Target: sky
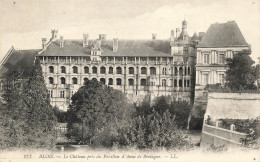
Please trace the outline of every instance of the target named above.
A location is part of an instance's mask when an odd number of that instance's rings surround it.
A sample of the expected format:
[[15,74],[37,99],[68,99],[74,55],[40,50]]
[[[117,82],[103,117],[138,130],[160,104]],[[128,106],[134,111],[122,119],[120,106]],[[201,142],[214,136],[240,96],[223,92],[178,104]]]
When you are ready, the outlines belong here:
[[251,56],[257,63],[260,56],[260,0],[173,0],[79,0],[0,0],[0,61],[4,56],[13,44],[15,49],[41,49],[41,38],[51,38],[51,29],[58,29],[58,35],[64,36],[64,39],[83,39],[82,33],[88,33],[91,39],[96,39],[100,33],[106,34],[108,39],[118,38],[121,39],[152,39],[152,33],[156,33],[158,39],[166,39],[170,37],[170,32],[172,29],[181,28],[181,24],[184,19],[188,22],[188,32],[191,37],[194,32],[206,32],[210,25],[217,22],[222,23],[233,20],[236,21],[247,42],[251,44],[252,50]]

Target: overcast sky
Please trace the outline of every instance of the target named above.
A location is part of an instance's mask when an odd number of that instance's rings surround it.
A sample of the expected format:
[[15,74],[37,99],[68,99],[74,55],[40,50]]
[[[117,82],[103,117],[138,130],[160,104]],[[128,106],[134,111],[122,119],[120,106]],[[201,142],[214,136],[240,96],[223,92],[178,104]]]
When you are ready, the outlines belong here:
[[81,39],[83,33],[89,33],[90,38],[96,39],[100,33],[107,34],[108,40],[116,37],[120,39],[151,39],[151,33],[157,33],[157,39],[165,39],[169,38],[171,29],[180,28],[182,20],[185,18],[188,23],[188,32],[191,37],[194,32],[206,32],[210,24],[217,22],[223,23],[232,20],[236,21],[247,42],[252,45],[252,57],[256,62],[258,57],[260,57],[260,0],[173,0],[81,0],[0,0],[0,61],[12,45],[18,49],[34,49],[41,48],[41,38],[45,37],[49,39],[51,35],[50,31],[54,28],[59,29],[59,35],[63,35],[65,39]]

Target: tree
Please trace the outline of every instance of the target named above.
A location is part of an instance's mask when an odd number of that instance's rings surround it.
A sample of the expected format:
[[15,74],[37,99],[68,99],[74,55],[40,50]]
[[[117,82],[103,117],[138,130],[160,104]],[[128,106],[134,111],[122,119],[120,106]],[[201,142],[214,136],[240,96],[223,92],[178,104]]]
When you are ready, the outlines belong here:
[[226,76],[227,86],[233,90],[250,90],[255,89],[255,88],[254,84],[256,76],[255,71],[253,66],[254,62],[249,55],[251,54],[251,51],[247,51],[245,50],[241,52],[238,52],[240,53],[234,55],[232,59],[228,58],[227,60],[227,64],[229,68],[226,73]]
[[144,117],[139,116],[134,119],[133,120],[129,128],[128,128],[125,136],[127,143],[128,146],[134,146],[138,148],[139,149],[158,149],[162,148],[173,149],[180,149],[186,147],[184,146],[189,146],[188,142],[185,138],[183,133],[178,129],[176,124],[174,121],[174,119],[168,110],[161,115],[157,112],[155,111],[151,114],[147,116],[142,116]]
[[4,139],[0,139],[2,145],[0,146],[4,149],[21,148],[42,148],[46,149],[54,147],[55,142],[55,132],[54,127],[56,123],[56,118],[52,109],[46,86],[45,87],[44,79],[42,75],[42,71],[39,59],[37,58],[33,66],[30,76],[23,87],[18,86],[17,82],[14,80],[12,88],[12,91],[8,92],[8,100],[6,100],[6,104],[1,104],[0,115],[4,120],[4,121],[0,123],[0,127],[4,129],[1,133],[3,134]]
[[176,101],[174,100],[171,104],[169,109],[170,113],[175,115],[175,121],[178,126],[182,128],[186,128],[188,124],[188,120],[190,111],[191,109],[190,104],[186,101]]
[[[108,129],[103,128],[109,127],[114,128],[110,130],[117,129],[128,123],[134,110],[132,106],[129,104],[127,102],[126,96],[120,91],[114,89],[100,83],[95,79],[91,80],[87,80],[84,84],[84,86],[80,87],[78,91],[71,98],[72,102],[68,110],[68,127],[69,135],[77,141],[81,143],[89,143],[87,144],[101,143],[93,140],[100,140],[100,138],[95,138],[102,133],[101,132]],[[109,132],[106,133],[109,134]]]
[[169,110],[169,106],[170,108],[169,104],[168,104],[166,99],[165,96],[161,96],[157,98],[156,102],[153,106],[152,108],[161,115],[167,110]]

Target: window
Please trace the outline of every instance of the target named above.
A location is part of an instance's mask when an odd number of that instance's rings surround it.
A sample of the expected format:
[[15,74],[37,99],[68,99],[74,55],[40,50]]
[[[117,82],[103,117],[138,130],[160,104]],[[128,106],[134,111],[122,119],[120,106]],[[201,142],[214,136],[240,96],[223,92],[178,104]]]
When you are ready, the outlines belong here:
[[118,67],[116,68],[117,74],[122,74],[122,68],[121,67]]
[[156,75],[156,68],[154,67],[150,67],[150,75]]
[[54,97],[53,96],[53,90],[49,90],[48,93],[50,98]]
[[132,79],[128,79],[128,84],[129,86],[133,86],[134,84],[134,80]]
[[88,78],[85,77],[84,79],[84,83],[88,81]]
[[186,80],[184,80],[184,87],[186,87]]
[[187,87],[190,87],[190,80],[187,80]]
[[129,67],[129,74],[134,74],[134,68],[133,67]]
[[165,87],[166,87],[166,80],[164,78],[162,81],[162,86]]
[[54,67],[53,66],[49,66],[49,71],[50,73],[54,73]]
[[162,75],[166,75],[166,67],[163,67],[162,71]]
[[113,67],[109,67],[109,74],[113,74]]
[[192,68],[188,67],[188,75],[192,74],[191,73],[191,69]]
[[107,73],[106,72],[106,68],[105,67],[101,67],[100,69],[100,73],[103,74]]
[[97,67],[92,67],[92,73],[95,74],[97,73]]
[[63,66],[61,66],[61,73],[66,73],[66,68]]
[[75,66],[73,66],[73,73],[78,73],[78,68]]
[[141,74],[147,74],[147,70],[146,67],[142,67],[141,70]]
[[219,74],[219,82],[220,84],[224,84],[224,74]]
[[177,87],[177,80],[175,78],[174,83],[174,87]]
[[113,79],[111,78],[109,78],[109,82],[108,85],[113,85]]
[[204,85],[207,85],[209,81],[209,74],[205,74],[203,75],[204,77]]
[[219,64],[224,64],[224,54],[220,54],[219,57]]
[[73,77],[75,78],[72,78],[72,80],[73,84],[77,84],[77,78]]
[[141,79],[141,86],[146,86],[146,79]]
[[106,80],[105,82],[105,78],[101,78],[100,81],[102,84],[105,84]]
[[176,66],[174,69],[175,75],[178,75],[178,68]]
[[85,66],[84,69],[84,73],[87,73],[85,74],[89,73],[89,67]]
[[117,85],[121,85],[121,79],[119,78],[116,79]]
[[49,84],[53,84],[53,77],[49,77]]
[[179,69],[179,75],[183,75],[183,68],[181,66]]
[[179,87],[182,87],[183,85],[182,83],[182,79],[180,79],[179,82]]
[[61,80],[61,84],[66,84],[66,81],[64,77],[61,77],[60,80]]
[[60,91],[60,98],[64,98],[65,96],[65,92],[64,91]]
[[209,61],[209,54],[204,54],[204,58],[203,59],[204,63],[207,63],[208,65]]

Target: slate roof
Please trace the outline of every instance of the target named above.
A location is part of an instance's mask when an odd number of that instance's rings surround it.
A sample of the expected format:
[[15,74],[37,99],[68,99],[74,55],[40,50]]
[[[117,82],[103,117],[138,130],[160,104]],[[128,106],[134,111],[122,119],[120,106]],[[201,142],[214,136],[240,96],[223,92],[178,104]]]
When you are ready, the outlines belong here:
[[[117,52],[113,52],[113,40],[105,40],[101,42],[101,48],[103,52],[102,52],[101,56],[120,56],[135,57],[133,56],[142,57],[157,57],[155,56],[162,57],[171,57],[171,49],[170,42],[167,40],[154,40],[156,41],[150,40],[119,40],[118,43],[118,50]],[[83,47],[82,42],[84,40],[64,40],[64,47],[60,48],[59,40],[54,40],[56,41],[51,42],[46,49],[39,54],[39,56],[89,56],[91,52],[91,46],[95,43],[94,39],[89,41],[89,46],[87,47]]]
[[231,21],[226,23],[221,23],[211,24],[205,35],[200,42],[197,47],[228,47],[245,46],[249,46],[245,39],[244,38],[236,22],[235,21]]
[[240,93],[242,94],[234,93],[209,93],[207,108],[205,115],[206,116],[210,116],[212,120],[221,119],[254,119],[259,116],[260,116],[260,111],[259,107],[260,103],[260,94],[256,94]]
[[40,51],[39,49],[25,50],[17,50],[13,49],[10,54],[9,58],[4,62],[3,61],[3,65],[1,65],[0,72],[0,78],[5,77],[10,77],[15,71],[17,75],[18,73],[20,77],[21,78],[27,78],[29,75],[34,62],[35,57],[38,53]]

